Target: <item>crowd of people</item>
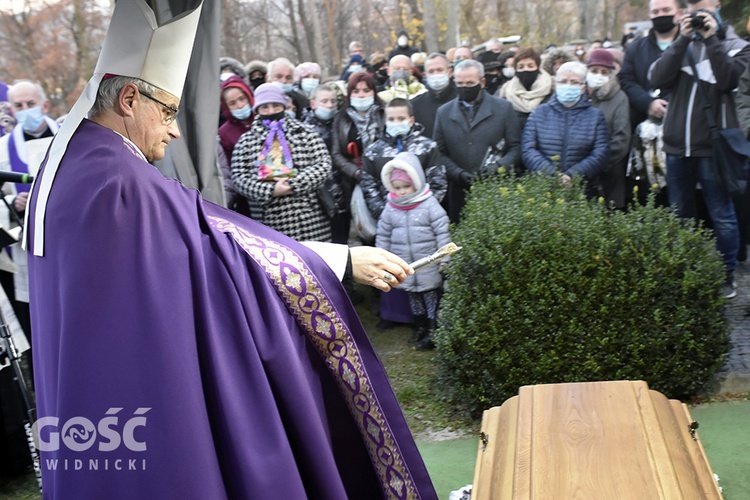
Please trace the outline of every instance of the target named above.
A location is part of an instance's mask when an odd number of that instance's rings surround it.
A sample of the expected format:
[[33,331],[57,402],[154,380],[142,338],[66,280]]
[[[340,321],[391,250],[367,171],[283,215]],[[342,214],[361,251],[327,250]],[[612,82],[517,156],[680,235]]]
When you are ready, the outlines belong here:
[[[727,272],[726,296],[736,294],[733,273],[739,259],[744,261],[750,215],[748,196],[731,197],[722,191],[713,174],[712,145],[704,122],[705,94],[721,127],[748,126],[746,75],[735,103],[735,91],[750,60],[750,48],[721,17],[717,0],[690,0],[683,7],[678,0],[651,0],[648,11],[654,27],[642,37],[624,36],[622,47],[599,41],[567,48],[552,45],[543,50],[490,40],[479,55],[467,47],[454,47],[443,53],[425,54],[412,44],[407,30],[399,30],[393,51],[368,55],[361,43],[353,40],[341,74],[325,77],[316,61],[295,64],[285,57],[245,64],[230,57],[220,58],[221,113],[216,150],[228,207],[298,240],[374,243],[375,230],[363,230],[361,216],[352,217],[352,199],[363,195],[372,225],[378,225],[387,206],[400,206],[381,177],[386,164],[405,151],[417,157],[425,180],[424,189],[439,202],[453,224],[459,224],[467,190],[477,180],[505,167],[518,173],[535,172],[559,175],[562,182],[583,178],[588,196],[603,198],[613,209],[626,209],[637,184],[638,201],[652,191],[661,205],[674,205],[682,217],[704,217],[714,229]],[[8,134],[0,140],[0,170],[27,171],[25,145],[54,134],[57,124],[45,114],[49,104],[40,85],[23,80],[10,88],[2,122]],[[19,247],[8,253],[22,270],[14,275],[0,271],[7,294],[20,303],[20,315],[25,325],[24,254]],[[0,207],[6,226],[13,226],[12,215],[23,215],[26,186],[5,184],[10,210]],[[425,310],[414,295],[409,311],[393,312],[402,299],[382,308],[383,321],[420,318]],[[704,94],[696,93],[687,55],[693,53]],[[417,259],[435,246],[407,256]],[[378,240],[385,240],[380,227]]]
[[[221,116],[217,125],[216,164],[222,175],[227,207],[260,223],[257,232],[270,228],[282,233],[297,252],[306,253],[294,241],[376,245],[409,263],[428,256],[450,241],[449,223],[460,224],[466,197],[472,184],[505,168],[519,175],[534,172],[558,177],[563,185],[582,179],[588,196],[603,199],[611,210],[624,210],[651,190],[660,204],[672,205],[682,218],[704,218],[713,228],[726,271],[725,297],[736,296],[734,269],[745,257],[750,221],[750,194],[728,194],[717,175],[708,123],[713,119],[721,128],[741,127],[750,138],[750,47],[721,16],[718,0],[651,0],[648,8],[653,27],[644,37],[624,37],[625,45],[616,49],[609,41],[565,47],[505,47],[497,38],[489,41],[480,55],[463,46],[427,55],[411,44],[409,32],[400,30],[390,54],[368,54],[362,44],[353,40],[341,74],[326,77],[317,62],[294,63],[285,57],[244,63],[225,56],[220,62]],[[175,90],[105,75],[89,116],[76,134],[115,142],[137,172],[143,164],[163,157],[167,143],[181,135],[175,121],[182,83]],[[39,83],[23,80],[0,86],[0,170],[34,175],[59,125],[49,114],[49,102]],[[412,340],[417,349],[433,349],[445,263],[410,275],[392,268],[372,278],[382,290],[394,289],[380,300],[381,324],[398,321],[415,324]],[[30,332],[27,254],[17,243],[0,253],[0,280],[23,330]],[[0,224],[7,229],[21,224],[29,198],[28,184],[7,182],[2,186],[6,204],[0,205]],[[173,215],[197,203],[190,195],[154,178],[149,181],[180,202]],[[76,186],[92,181],[84,171],[80,180],[67,178],[69,206],[75,205]],[[98,219],[95,206],[80,207],[104,233],[118,229]],[[208,206],[196,219],[215,225],[218,215]],[[70,252],[83,264],[105,258],[75,245],[89,260]],[[36,292],[43,300],[57,300],[43,285]],[[160,114],[142,119],[146,102]],[[150,209],[161,193],[139,200]],[[61,227],[51,227],[50,233],[67,242]],[[227,249],[227,262],[238,258],[233,247]],[[179,220],[197,232],[202,224]],[[169,269],[169,255],[158,265]],[[37,323],[56,331],[44,318]],[[208,242],[221,249],[225,240]],[[113,239],[112,260],[119,251]],[[204,242],[194,241],[197,253]]]

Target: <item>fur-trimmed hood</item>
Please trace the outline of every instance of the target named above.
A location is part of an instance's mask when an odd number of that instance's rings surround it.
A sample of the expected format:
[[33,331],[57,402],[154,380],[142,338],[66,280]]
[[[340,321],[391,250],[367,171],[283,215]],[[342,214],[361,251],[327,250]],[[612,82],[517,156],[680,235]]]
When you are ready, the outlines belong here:
[[392,192],[394,189],[390,179],[391,174],[394,169],[399,169],[404,171],[409,175],[416,192],[420,192],[426,184],[425,175],[423,169],[417,156],[410,152],[405,151],[398,154],[391,160],[385,164],[381,172],[381,181],[388,191]]

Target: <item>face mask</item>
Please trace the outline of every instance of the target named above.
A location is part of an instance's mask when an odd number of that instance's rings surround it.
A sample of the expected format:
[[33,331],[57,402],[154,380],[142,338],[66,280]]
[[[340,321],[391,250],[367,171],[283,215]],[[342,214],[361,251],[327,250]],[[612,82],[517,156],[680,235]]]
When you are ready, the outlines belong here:
[[475,86],[467,87],[457,87],[457,92],[459,99],[465,102],[469,103],[475,101],[479,95],[482,89],[481,84],[476,84]]
[[356,110],[360,112],[366,111],[370,109],[374,103],[374,97],[367,97],[363,98],[351,98],[350,101],[351,106]]
[[660,16],[652,19],[652,23],[654,28],[658,33],[665,34],[671,31],[675,27],[674,16],[672,15],[668,15],[666,16]]
[[350,75],[357,72],[362,71],[363,67],[360,65],[351,65],[349,68]]
[[584,51],[581,49],[575,51],[575,54],[580,57],[581,56],[584,54]]
[[287,116],[286,111],[281,111],[273,114],[267,115],[261,115],[261,119],[264,121],[266,120],[275,121],[279,121],[285,118]]
[[237,109],[231,110],[231,114],[238,120],[244,120],[248,119],[251,115],[252,110],[249,104],[248,104],[241,108]]
[[398,37],[397,41],[398,45],[402,47],[406,47],[408,44],[408,37],[404,35],[402,35]]
[[609,80],[609,76],[604,75],[600,74],[587,73],[586,78],[586,82],[588,87],[592,89],[598,89],[605,85]]
[[315,78],[303,78],[301,81],[301,86],[302,90],[308,93],[310,92],[319,85],[320,80]]
[[293,88],[293,85],[291,84],[285,83],[280,85],[284,93],[288,93],[292,92]]
[[408,83],[410,79],[410,72],[407,70],[396,70],[398,71],[393,71],[391,77],[393,82],[397,82],[397,81],[401,80]]
[[328,109],[321,106],[318,106],[314,111],[316,117],[322,121],[326,122],[332,119],[335,115],[337,111],[335,108]]
[[448,74],[435,74],[427,76],[427,85],[432,89],[437,91],[441,91],[449,85],[450,80]]
[[555,90],[556,96],[559,102],[564,105],[568,106],[573,104],[577,102],[580,97],[581,93],[581,87],[574,85],[567,84],[565,85],[558,85]]
[[296,112],[290,109],[286,109],[285,112],[286,116],[290,118],[296,118]]
[[253,89],[255,89],[262,84],[266,82],[264,77],[257,77],[259,78],[254,78],[250,80],[251,85]]
[[539,70],[535,70],[533,71],[520,71],[516,73],[516,76],[524,87],[528,90],[531,90],[532,86],[537,79],[539,74]]
[[222,82],[229,78],[229,77],[234,76],[234,73],[229,72],[225,72],[220,74],[220,81],[222,81]]
[[44,117],[40,105],[35,107],[26,109],[15,112],[16,123],[22,124],[22,129],[28,132],[33,132],[39,129],[44,121]]
[[486,74],[485,79],[485,87],[487,91],[491,94],[495,93],[499,86],[499,80],[500,76],[496,74]]
[[510,79],[514,77],[516,73],[514,68],[511,68],[505,67],[502,69],[502,73],[505,78]]
[[402,121],[404,122],[388,123],[386,125],[386,133],[392,137],[404,136],[409,133],[411,127],[408,121]]

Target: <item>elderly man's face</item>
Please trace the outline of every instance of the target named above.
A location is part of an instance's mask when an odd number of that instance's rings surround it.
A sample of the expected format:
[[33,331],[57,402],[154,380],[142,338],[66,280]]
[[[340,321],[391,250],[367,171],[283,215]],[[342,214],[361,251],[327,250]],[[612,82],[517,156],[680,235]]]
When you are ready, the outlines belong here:
[[267,82],[278,82],[282,84],[292,84],[294,79],[293,74],[293,68],[287,66],[282,64],[276,64],[273,69],[273,72],[267,75]]
[[436,57],[425,62],[425,73],[427,76],[437,74],[450,74],[450,68],[447,61],[441,57]]
[[8,94],[8,98],[14,111],[15,112],[40,106],[44,115],[48,113],[50,104],[48,100],[43,100],[35,85],[27,82],[21,82],[13,86]]
[[392,58],[389,62],[389,74],[392,74],[397,71],[407,71],[411,74],[412,67],[410,58],[406,56],[401,55],[397,55]]
[[484,78],[480,77],[478,69],[471,67],[473,68],[469,68],[459,69],[455,71],[454,81],[457,87],[472,87],[478,84],[484,85]]
[[[166,117],[171,116],[172,112],[160,103],[141,95],[135,102],[134,111],[135,126],[133,132],[128,127],[129,137],[139,148],[150,163],[164,158],[166,148],[172,139],[179,138],[180,134],[176,120],[166,124]],[[152,97],[175,109],[179,108],[179,99],[164,91],[157,89]]]

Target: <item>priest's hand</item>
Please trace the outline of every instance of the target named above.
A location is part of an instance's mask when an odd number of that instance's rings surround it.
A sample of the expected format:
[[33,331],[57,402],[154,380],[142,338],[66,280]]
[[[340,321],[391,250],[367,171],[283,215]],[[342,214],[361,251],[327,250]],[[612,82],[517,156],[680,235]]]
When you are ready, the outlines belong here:
[[365,246],[350,247],[353,278],[357,283],[372,286],[380,290],[387,292],[402,283],[408,275],[414,274],[414,270],[404,260],[392,253],[380,248]]

